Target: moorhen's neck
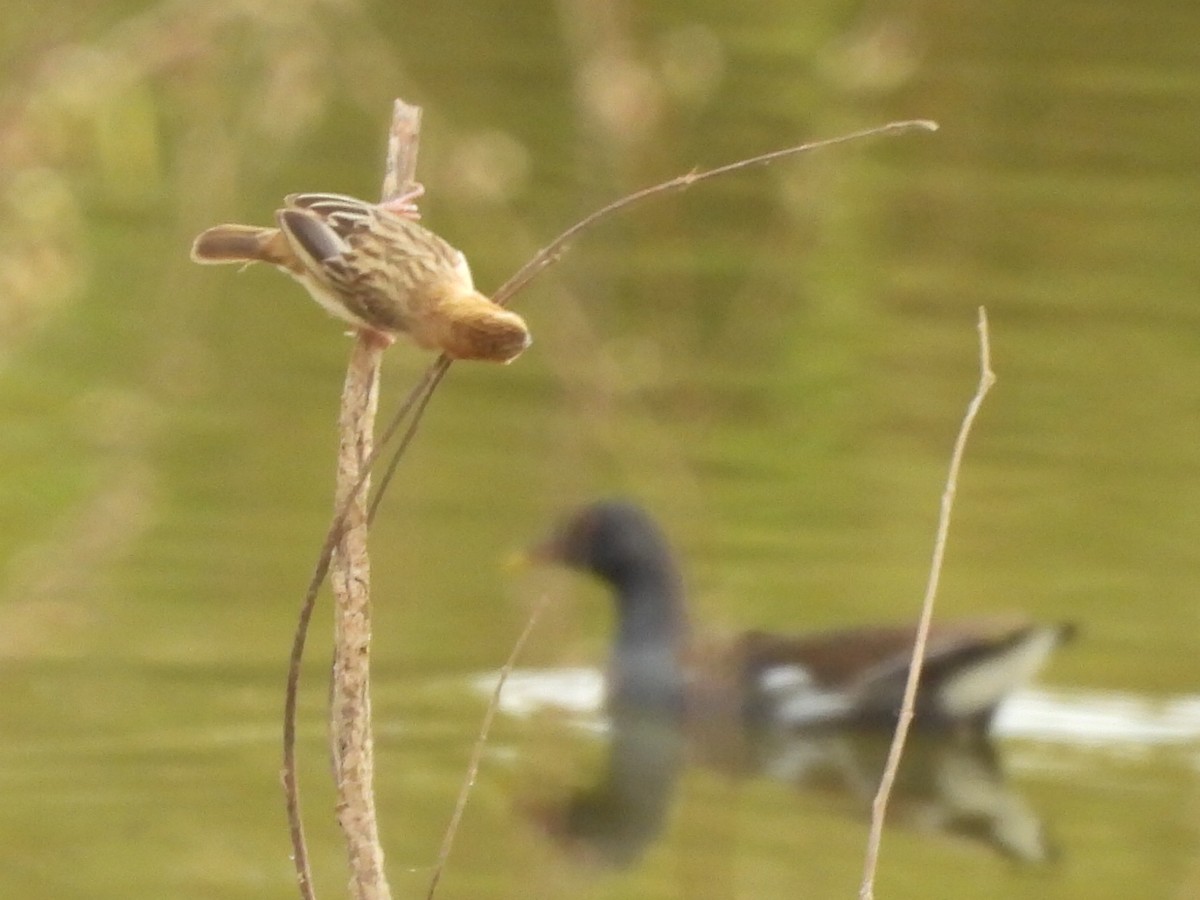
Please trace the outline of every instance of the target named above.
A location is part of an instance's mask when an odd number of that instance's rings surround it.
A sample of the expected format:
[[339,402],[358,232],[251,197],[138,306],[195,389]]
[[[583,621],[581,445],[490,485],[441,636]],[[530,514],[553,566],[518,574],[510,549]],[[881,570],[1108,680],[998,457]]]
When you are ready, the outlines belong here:
[[688,637],[688,626],[681,579],[672,562],[663,554],[660,558],[640,559],[607,578],[614,591],[616,611],[616,636],[610,661],[609,684],[609,704],[615,709],[643,709],[672,713],[682,711],[684,679],[682,656]]

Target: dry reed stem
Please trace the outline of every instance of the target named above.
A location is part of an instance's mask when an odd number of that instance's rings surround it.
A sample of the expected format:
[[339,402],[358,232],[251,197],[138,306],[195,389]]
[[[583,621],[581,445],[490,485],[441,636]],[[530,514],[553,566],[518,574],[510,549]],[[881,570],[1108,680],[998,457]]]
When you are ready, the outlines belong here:
[[[372,454],[382,353],[387,344],[369,331],[360,331],[356,336],[344,386],[339,424],[339,450],[334,509],[346,512],[341,534],[331,565],[330,579],[334,600],[335,639],[330,710],[330,735],[337,802],[337,816],[347,847],[352,893],[356,900],[390,900],[374,800],[374,774],[369,672],[371,630],[368,502],[369,470],[365,467]],[[394,103],[381,200],[388,201],[413,187],[419,142],[421,110],[398,99]]]
[[938,589],[960,469],[970,431],[983,401],[996,379],[991,367],[988,325],[985,307],[978,309],[978,328],[980,347],[980,376],[976,391],[967,407],[953,448],[941,504],[929,576],[914,644],[913,654],[900,710],[884,772],[872,806],[871,824],[859,894],[860,900],[874,900],[874,886],[886,809],[914,712],[916,694],[924,659],[935,599]]
[[479,733],[469,761],[467,771],[459,792],[451,819],[443,836],[427,893],[427,900],[432,900],[449,856],[471,791],[475,783],[490,730],[499,706],[502,690],[513,668],[539,617],[549,602],[549,595],[543,595],[535,606],[501,670],[480,727]]
[[[370,469],[378,453],[372,445],[383,343],[367,332],[357,333],[344,384],[339,422],[339,449],[335,496],[335,513],[301,607],[291,651],[285,695],[283,781],[297,883],[303,900],[315,900],[300,805],[295,749],[297,697],[307,633],[319,588],[329,570],[335,597],[335,646],[331,693],[331,742],[338,801],[338,819],[346,839],[355,896],[364,900],[384,900],[391,897],[384,870],[373,797],[373,742],[370,719],[369,680],[370,623],[367,488]],[[422,108],[395,100],[382,191],[384,202],[405,193],[414,185]],[[408,404],[415,402],[425,385],[421,383],[410,395]]]
[[397,99],[393,103],[393,115],[389,135],[384,177],[381,190],[381,199],[385,202],[406,194],[416,183],[415,175],[419,148],[422,108]]
[[339,448],[334,510],[350,504],[330,569],[330,579],[334,602],[334,630],[335,636],[330,709],[330,735],[337,804],[337,819],[346,842],[351,875],[351,894],[357,900],[391,900],[383,863],[383,851],[379,841],[373,790],[373,741],[370,716],[369,671],[371,624],[367,510],[365,490],[356,490],[365,460],[371,452],[378,397],[379,370],[384,344],[366,331],[356,335],[344,385],[339,423]]
[[[309,626],[318,594],[327,574],[348,513],[348,501],[339,508],[327,532],[303,599],[292,643],[285,694],[284,725],[284,748],[282,774],[293,853],[293,862],[303,900],[314,900],[311,885],[311,875],[300,807],[295,753],[297,708],[301,668]],[[411,390],[388,428],[362,464],[359,479],[349,497],[350,502],[358,497],[383,446],[389,441],[412,408],[419,403],[423,406],[430,397],[432,376],[444,374],[444,370],[433,365]],[[403,446],[410,441],[416,425],[415,420],[404,437]]]

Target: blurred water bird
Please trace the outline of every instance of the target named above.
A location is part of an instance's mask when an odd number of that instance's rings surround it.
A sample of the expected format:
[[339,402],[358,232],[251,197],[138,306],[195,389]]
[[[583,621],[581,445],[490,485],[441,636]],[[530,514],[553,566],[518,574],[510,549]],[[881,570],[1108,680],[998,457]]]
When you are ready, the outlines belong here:
[[461,252],[415,221],[413,199],[419,191],[385,204],[373,204],[345,195],[318,193],[287,195],[274,228],[231,224],[215,226],[201,233],[192,245],[191,258],[201,264],[265,262],[274,265],[300,282],[328,313],[358,328],[378,333],[389,341],[405,333],[421,348],[441,351],[454,359],[510,362],[531,344],[528,328],[520,316],[494,303],[475,290],[468,263]]
[[[593,574],[612,588],[616,611],[616,630],[608,670],[608,703],[616,711],[636,709],[686,715],[690,720],[734,719],[745,725],[790,728],[852,725],[894,727],[908,674],[915,631],[913,626],[858,627],[796,636],[746,632],[731,642],[698,642],[690,631],[681,576],[665,537],[644,510],[628,502],[607,501],[593,504],[572,513],[543,541],[525,555],[531,561],[553,562]],[[999,620],[937,624],[930,634],[915,711],[915,724],[928,728],[985,731],[1003,697],[1035,676],[1055,648],[1074,633],[1073,625]]]

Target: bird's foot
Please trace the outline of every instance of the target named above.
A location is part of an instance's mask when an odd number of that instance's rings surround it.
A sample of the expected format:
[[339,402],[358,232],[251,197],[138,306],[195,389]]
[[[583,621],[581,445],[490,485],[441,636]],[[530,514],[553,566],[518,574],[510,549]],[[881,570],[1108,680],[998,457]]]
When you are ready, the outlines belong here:
[[415,201],[426,193],[424,187],[421,183],[413,183],[409,190],[395,197],[382,202],[378,205],[384,210],[416,220],[420,218],[418,207]]

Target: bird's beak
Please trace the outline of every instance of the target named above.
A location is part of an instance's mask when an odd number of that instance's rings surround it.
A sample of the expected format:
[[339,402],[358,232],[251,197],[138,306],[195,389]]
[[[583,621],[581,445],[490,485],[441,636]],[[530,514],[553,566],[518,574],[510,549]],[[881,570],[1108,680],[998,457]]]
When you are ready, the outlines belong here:
[[533,558],[528,550],[517,550],[506,555],[502,561],[501,566],[503,571],[510,574],[519,574],[528,570],[536,564],[536,560]]
[[559,541],[555,535],[551,535],[526,548],[509,553],[503,561],[503,570],[510,573],[520,573],[534,567],[554,563],[560,559]]

